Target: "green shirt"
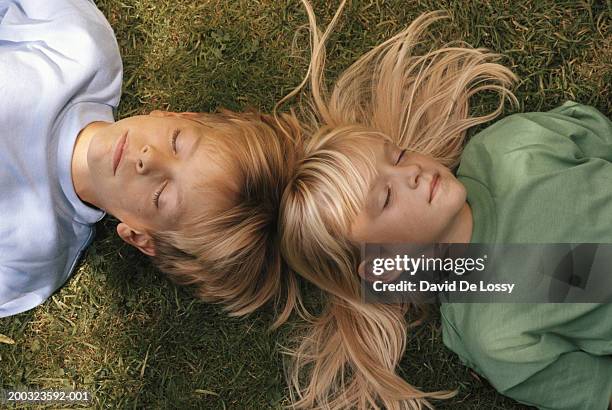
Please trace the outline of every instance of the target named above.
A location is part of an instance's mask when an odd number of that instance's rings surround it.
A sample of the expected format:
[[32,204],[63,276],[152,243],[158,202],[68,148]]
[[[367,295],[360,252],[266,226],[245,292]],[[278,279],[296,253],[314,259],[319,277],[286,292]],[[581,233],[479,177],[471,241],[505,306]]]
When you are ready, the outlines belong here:
[[[457,176],[467,189],[467,199],[473,211],[474,223],[471,243],[612,243],[612,122],[594,108],[567,101],[563,106],[548,112],[511,115],[471,138],[464,151]],[[444,344],[460,356],[462,361],[488,379],[498,391],[518,401],[545,409],[607,409],[612,395],[612,304],[475,304],[443,304],[441,308]],[[612,267],[609,286],[612,293]]]

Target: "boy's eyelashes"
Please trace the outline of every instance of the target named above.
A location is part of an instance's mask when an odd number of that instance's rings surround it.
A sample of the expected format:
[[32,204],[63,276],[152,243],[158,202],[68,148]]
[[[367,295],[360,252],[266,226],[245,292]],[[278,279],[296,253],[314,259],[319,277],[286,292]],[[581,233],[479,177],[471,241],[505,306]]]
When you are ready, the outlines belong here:
[[[180,129],[176,129],[171,133],[170,142],[172,151],[175,156],[178,152],[177,147],[177,140],[181,131]],[[153,202],[156,208],[159,208],[159,200],[160,196],[167,185],[169,181],[165,181],[159,189],[154,193],[153,198]]]
[[168,183],[168,181],[166,181],[154,194],[153,198],[153,202],[156,208],[159,208],[159,198],[162,192]]

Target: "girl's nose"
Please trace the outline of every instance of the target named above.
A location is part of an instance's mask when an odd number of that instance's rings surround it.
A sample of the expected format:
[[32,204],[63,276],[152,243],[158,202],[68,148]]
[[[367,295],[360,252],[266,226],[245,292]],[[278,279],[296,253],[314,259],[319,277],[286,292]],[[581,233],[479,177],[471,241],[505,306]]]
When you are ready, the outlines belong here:
[[401,170],[403,176],[407,182],[408,186],[412,189],[416,189],[419,185],[420,179],[422,172],[422,168],[417,164],[407,164],[403,166],[402,165]]

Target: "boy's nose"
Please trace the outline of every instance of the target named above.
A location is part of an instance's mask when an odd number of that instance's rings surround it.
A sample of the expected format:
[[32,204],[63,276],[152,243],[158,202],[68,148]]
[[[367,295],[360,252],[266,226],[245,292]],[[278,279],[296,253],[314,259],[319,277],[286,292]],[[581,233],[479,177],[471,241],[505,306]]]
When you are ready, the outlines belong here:
[[139,151],[136,160],[136,169],[137,173],[142,174],[146,174],[152,172],[159,171],[162,167],[163,169],[164,161],[163,155],[153,147],[147,144],[145,144]]

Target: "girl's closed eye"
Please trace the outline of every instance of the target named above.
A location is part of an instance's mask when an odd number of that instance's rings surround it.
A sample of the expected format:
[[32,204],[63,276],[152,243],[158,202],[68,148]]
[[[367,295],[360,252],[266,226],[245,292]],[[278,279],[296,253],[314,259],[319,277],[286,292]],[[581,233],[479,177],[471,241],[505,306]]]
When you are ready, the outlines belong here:
[[[392,197],[392,190],[390,185],[388,185],[386,191],[386,195],[384,203],[382,208],[383,210],[387,208],[391,201]],[[395,162],[394,165],[398,165],[401,161],[405,154],[407,150],[406,149],[402,149],[399,154],[398,157]]]
[[407,150],[406,149],[402,149],[395,163],[395,165],[398,165],[401,161],[403,157]]
[[387,186],[386,197],[385,201],[383,205],[383,210],[386,209],[390,202],[392,193],[391,188],[391,186]]

